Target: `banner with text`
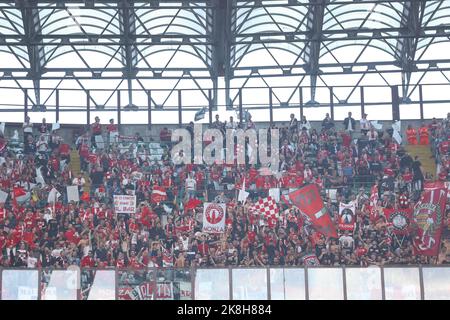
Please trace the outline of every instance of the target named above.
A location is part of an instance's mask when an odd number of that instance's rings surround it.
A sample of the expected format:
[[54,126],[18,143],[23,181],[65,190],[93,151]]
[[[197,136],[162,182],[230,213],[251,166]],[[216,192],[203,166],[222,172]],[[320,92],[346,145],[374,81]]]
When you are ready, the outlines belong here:
[[136,196],[124,195],[114,195],[114,204],[115,212],[118,213],[134,214],[136,210]]

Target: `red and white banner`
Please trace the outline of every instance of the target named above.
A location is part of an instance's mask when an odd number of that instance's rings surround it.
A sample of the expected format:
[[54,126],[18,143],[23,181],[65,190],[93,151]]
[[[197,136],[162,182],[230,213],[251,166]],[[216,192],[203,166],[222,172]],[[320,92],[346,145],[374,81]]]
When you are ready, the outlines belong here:
[[439,252],[442,231],[444,223],[446,202],[447,200],[447,189],[443,188],[433,188],[430,186],[423,191],[421,199],[415,206],[413,215],[414,233],[413,245],[414,249],[414,254],[418,255],[433,256],[437,256]]
[[223,233],[225,230],[226,208],[226,205],[221,203],[204,203],[203,222],[203,226],[202,231],[208,233]]
[[380,212],[378,205],[379,196],[378,195],[378,187],[379,186],[375,185],[371,188],[370,203],[370,215],[369,217],[372,222],[376,221],[379,215],[379,210]]
[[136,196],[126,195],[114,195],[114,204],[115,212],[118,213],[134,214],[136,210]]
[[312,184],[304,187],[289,194],[289,198],[294,205],[304,214],[307,216],[317,231],[327,237],[337,238],[337,232],[335,227],[330,216],[325,208],[318,189],[317,185]]
[[410,233],[412,215],[413,209],[400,209],[384,208],[384,214],[387,220],[389,226],[393,226],[393,233],[397,235],[406,235]]
[[320,264],[320,263],[316,255],[314,254],[307,254],[302,258],[303,260],[303,264],[306,266],[319,266]]
[[166,189],[162,187],[158,186],[154,186],[152,191],[151,198],[152,203],[159,203],[163,201],[167,200],[167,196]]
[[355,226],[356,218],[356,205],[355,201],[351,201],[350,203],[346,204],[341,202],[339,205],[339,221],[338,226],[339,230],[349,230],[353,231]]

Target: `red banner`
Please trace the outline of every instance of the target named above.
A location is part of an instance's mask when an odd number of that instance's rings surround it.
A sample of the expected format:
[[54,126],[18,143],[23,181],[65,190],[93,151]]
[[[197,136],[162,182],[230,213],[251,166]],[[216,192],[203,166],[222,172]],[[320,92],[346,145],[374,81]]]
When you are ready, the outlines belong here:
[[313,225],[317,231],[323,234],[324,236],[337,238],[337,232],[335,227],[332,221],[330,216],[325,208],[318,189],[317,185],[311,184],[289,194],[289,198],[295,206],[297,206],[304,214],[308,216]]
[[415,230],[413,244],[414,250],[414,254],[418,255],[433,256],[437,256],[439,252],[442,231],[444,223],[445,213],[445,209],[447,198],[447,190],[442,188],[434,188],[430,187],[425,189],[420,200],[416,205],[414,209],[413,220]]
[[389,225],[393,227],[393,233],[397,235],[406,235],[410,233],[412,215],[413,209],[398,209],[384,208],[384,214],[386,218]]

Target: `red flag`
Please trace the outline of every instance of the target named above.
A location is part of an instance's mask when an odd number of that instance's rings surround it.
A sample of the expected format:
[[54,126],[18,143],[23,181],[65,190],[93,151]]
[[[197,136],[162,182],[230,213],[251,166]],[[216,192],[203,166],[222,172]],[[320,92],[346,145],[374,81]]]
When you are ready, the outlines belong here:
[[80,198],[80,200],[87,202],[91,201],[90,200],[90,196],[88,192],[83,192]]
[[407,208],[405,209],[398,209],[384,208],[384,214],[387,220],[389,225],[393,227],[393,233],[397,235],[405,235],[409,234],[410,230],[411,223],[412,217],[412,209]]
[[437,256],[439,252],[442,231],[444,223],[446,201],[447,199],[447,190],[442,188],[426,188],[423,192],[420,201],[415,205],[413,216],[413,222],[415,229],[415,233],[413,242],[414,254],[418,255],[433,256]]
[[154,186],[152,191],[151,198],[152,203],[159,203],[166,200],[167,198],[167,194],[165,188],[158,186]]
[[20,187],[13,187],[13,192],[14,198],[15,198],[22,197],[20,196],[26,195],[26,190],[25,192],[24,188]]
[[202,204],[202,200],[201,202],[200,200],[195,198],[192,198],[185,204],[184,209],[187,210],[192,210],[196,208],[197,207]]
[[337,238],[337,232],[335,227],[332,221],[330,216],[325,208],[318,189],[317,185],[311,184],[289,194],[289,197],[293,204],[299,208],[304,214],[308,216],[313,225],[317,231],[323,234],[324,236]]

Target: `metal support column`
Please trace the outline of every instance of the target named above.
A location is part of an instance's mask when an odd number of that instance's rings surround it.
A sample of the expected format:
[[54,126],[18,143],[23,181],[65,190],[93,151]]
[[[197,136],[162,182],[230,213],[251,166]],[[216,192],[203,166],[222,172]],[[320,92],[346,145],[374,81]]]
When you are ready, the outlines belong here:
[[25,120],[28,115],[28,89],[25,89],[24,92],[24,122]]
[[229,300],[232,301],[233,299],[233,287],[232,283],[233,277],[232,270],[231,266],[228,267],[229,277]]
[[90,90],[87,90],[86,93],[87,100],[86,104],[87,110],[87,124],[89,127],[90,123]]
[[360,87],[360,93],[361,109],[361,117],[364,113],[365,115],[365,106],[364,91],[364,87]]
[[56,89],[55,99],[56,101],[56,122],[59,122],[60,103],[59,98],[59,89]]
[[182,125],[182,94],[181,90],[178,90],[178,114],[179,126],[181,129]]
[[330,90],[330,116],[333,121],[334,121],[334,106],[333,91],[333,87],[330,87],[329,92]]
[[299,102],[300,114],[300,118],[299,120],[301,121],[303,117],[303,109],[304,105],[303,100],[303,92],[302,87],[299,87]]
[[119,89],[117,92],[117,121],[118,129],[120,132],[121,120],[121,92]]
[[213,104],[212,91],[210,88],[208,91],[208,99],[209,105],[208,109],[209,117],[209,124],[211,125],[213,120],[212,119],[212,112]]
[[422,85],[419,85],[419,98],[420,102],[419,100],[420,112],[420,118],[423,122],[424,118],[424,114],[423,99],[423,90]]
[[243,117],[242,100],[242,89],[239,89],[239,120],[241,127],[242,125],[243,121]]
[[151,96],[151,92],[150,89],[147,93],[148,99],[148,126],[151,126],[152,122],[151,106],[152,106]]
[[272,88],[269,88],[269,115],[270,123],[270,127],[272,127],[273,121],[273,92]]
[[424,283],[423,275],[423,271],[422,266],[419,266],[419,272],[420,288],[420,292],[421,300],[425,300]]

